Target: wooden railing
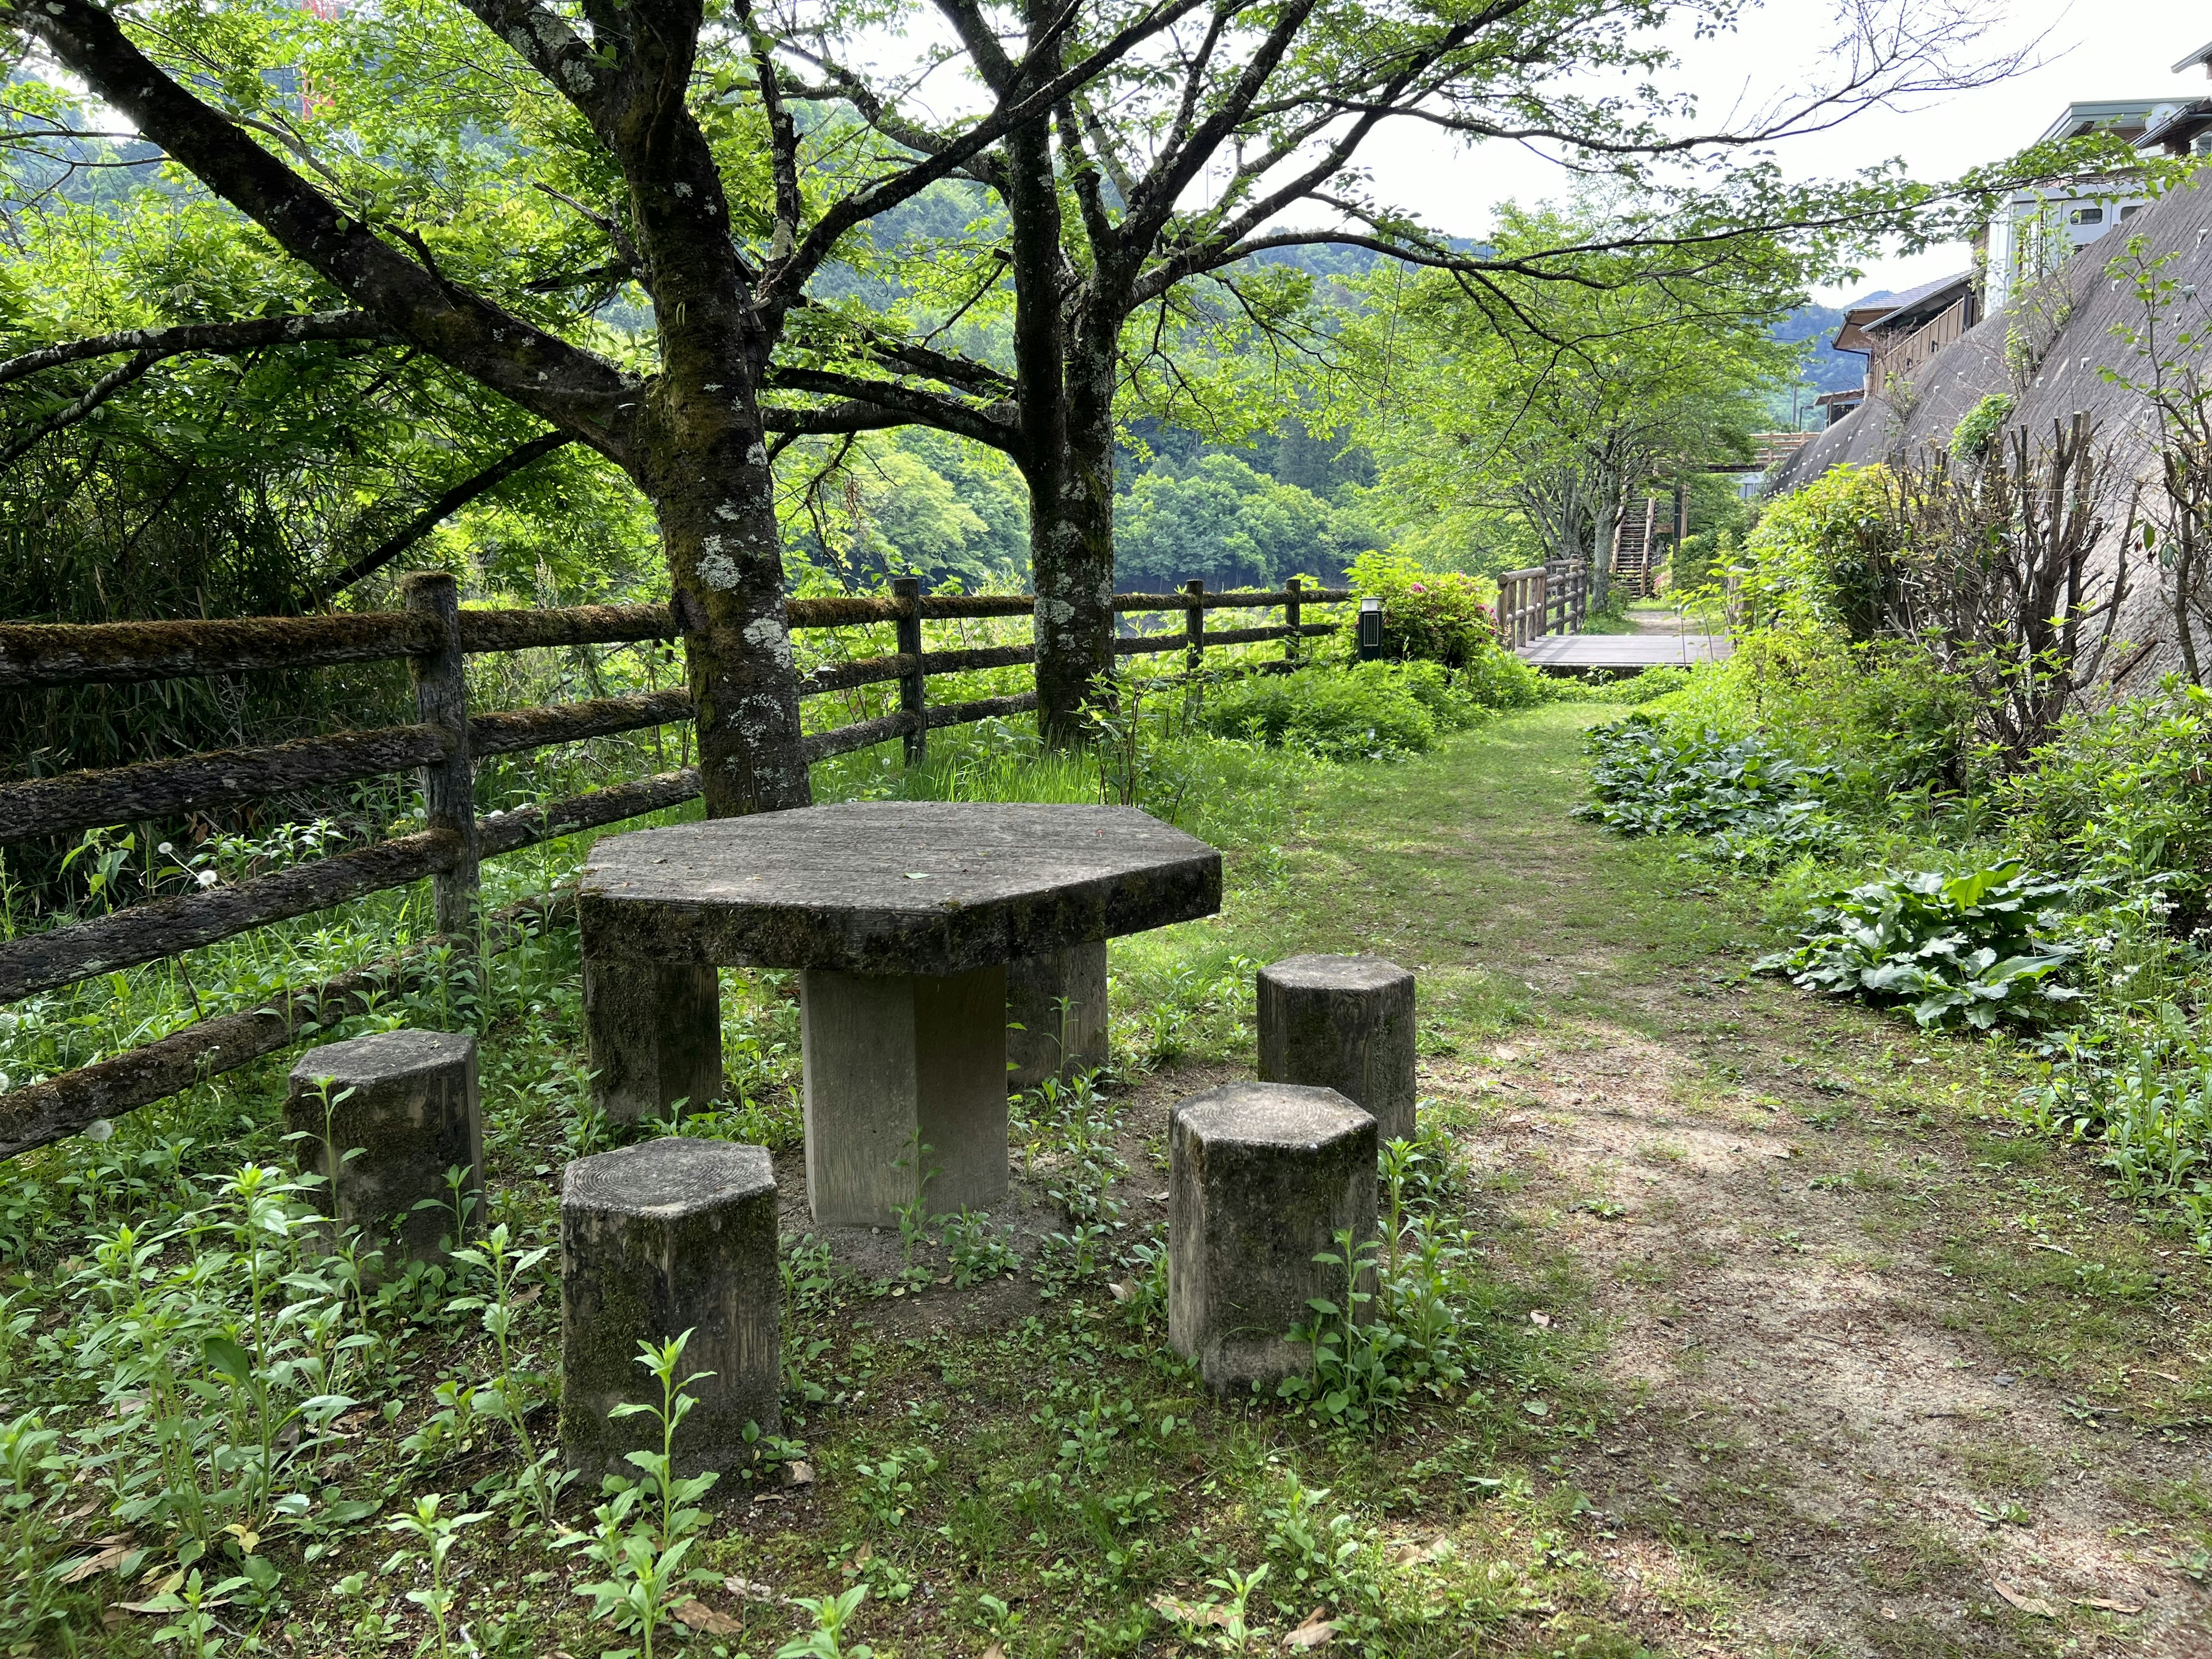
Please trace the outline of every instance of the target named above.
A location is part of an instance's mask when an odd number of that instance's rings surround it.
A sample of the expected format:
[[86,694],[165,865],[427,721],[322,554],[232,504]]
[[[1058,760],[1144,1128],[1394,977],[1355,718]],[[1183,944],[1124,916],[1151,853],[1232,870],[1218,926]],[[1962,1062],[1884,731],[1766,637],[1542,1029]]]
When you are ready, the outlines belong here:
[[1579,632],[1586,619],[1588,601],[1588,566],[1579,559],[1565,564],[1533,567],[1506,572],[1498,578],[1499,592],[1494,615],[1500,641],[1508,649],[1518,649],[1542,634]]
[[[478,714],[469,712],[465,661],[469,654],[671,640],[679,634],[668,605],[603,605],[542,611],[460,611],[452,577],[427,572],[407,579],[404,611],[330,617],[76,625],[0,625],[0,690],[27,690],[402,659],[409,665],[416,719],[411,724],[0,785],[0,844],[202,812],[278,793],[420,769],[426,811],[422,831],[0,943],[0,1004],[162,958],[428,878],[438,934],[399,956],[0,1095],[0,1158],[37,1146],[259,1058],[423,977],[429,945],[495,949],[562,908],[560,897],[544,895],[479,922],[476,912],[482,860],[682,804],[700,793],[698,770],[688,767],[479,819],[475,811],[475,760],[687,721],[695,713],[688,691],[667,690]],[[900,579],[891,598],[794,599],[787,610],[794,630],[894,623],[896,653],[826,665],[801,678],[801,697],[896,681],[898,709],[807,737],[807,759],[817,762],[898,738],[919,761],[931,731],[1033,710],[1035,692],[933,705],[926,698],[929,677],[1034,663],[1034,644],[927,651],[922,622],[1032,615],[1030,595],[921,595],[913,579]],[[1201,669],[1206,648],[1284,641],[1285,658],[1249,665],[1259,672],[1296,668],[1301,640],[1334,632],[1337,623],[1305,622],[1303,607],[1349,600],[1348,590],[1304,587],[1295,579],[1283,591],[1208,592],[1196,581],[1173,593],[1115,595],[1118,613],[1182,612],[1182,629],[1116,639],[1117,657],[1182,652],[1189,672]],[[1282,624],[1208,631],[1206,611],[1280,608]]]
[[1964,337],[1972,325],[1972,301],[1971,296],[1962,298],[1910,335],[1884,350],[1869,356],[1865,384],[1869,397],[1881,393],[1891,380],[1910,376],[1946,347]]

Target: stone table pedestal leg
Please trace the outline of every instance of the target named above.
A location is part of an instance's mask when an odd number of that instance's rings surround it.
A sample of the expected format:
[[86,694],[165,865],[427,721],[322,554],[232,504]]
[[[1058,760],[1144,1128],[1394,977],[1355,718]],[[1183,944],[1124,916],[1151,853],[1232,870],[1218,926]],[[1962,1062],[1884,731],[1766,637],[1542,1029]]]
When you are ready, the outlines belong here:
[[994,965],[954,975],[867,975],[808,969],[801,976],[806,1168],[811,1213],[823,1224],[895,1225],[897,1209],[921,1195],[930,1216],[1000,1206],[1008,1187],[1005,969]]
[[614,1123],[630,1123],[648,1116],[664,1116],[675,1100],[687,1100],[696,1109],[723,1095],[718,976],[715,968],[604,957],[586,951],[583,990],[589,1064],[594,1072],[593,1098],[600,1111]]
[[1107,945],[1103,940],[1018,960],[1006,969],[1007,1090],[1016,1092],[1037,1086],[1048,1078],[1096,1070],[1108,1063],[1109,1015]]

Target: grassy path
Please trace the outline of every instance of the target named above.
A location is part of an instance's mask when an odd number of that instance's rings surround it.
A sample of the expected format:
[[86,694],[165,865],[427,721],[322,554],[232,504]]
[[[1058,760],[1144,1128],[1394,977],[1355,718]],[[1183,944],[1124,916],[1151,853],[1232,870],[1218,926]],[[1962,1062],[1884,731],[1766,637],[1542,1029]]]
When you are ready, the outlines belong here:
[[[813,1236],[793,1110],[797,1010],[788,975],[731,980],[725,1045],[748,1101],[698,1129],[772,1141],[784,1190],[786,1433],[805,1443],[805,1466],[723,1482],[688,1565],[709,1570],[654,1652],[769,1659],[811,1622],[796,1598],[867,1593],[842,1643],[798,1650],[832,1659],[1058,1659],[1279,1653],[1297,1630],[1370,1659],[1856,1659],[1860,1656],[2212,1656],[2208,1272],[2185,1243],[2113,1204],[2080,1156],[2009,1132],[2017,1059],[1745,975],[1768,942],[1759,885],[1572,821],[1587,707],[1516,715],[1404,766],[1311,769],[1239,750],[1206,763],[1224,785],[1204,817],[1234,848],[1224,915],[1114,945],[1117,1046],[1149,1064],[1109,1099],[1024,1110],[1012,1200],[993,1218]],[[1465,1369],[1378,1431],[1338,1427],[1277,1399],[1213,1399],[1167,1350],[1150,1247],[1165,1215],[1167,1114],[1182,1095],[1250,1071],[1252,964],[1314,950],[1374,951],[1419,970],[1425,1120],[1450,1135],[1461,1177],[1440,1201]],[[391,1342],[326,1467],[379,1507],[307,1554],[289,1534],[262,1545],[283,1583],[209,1652],[368,1656],[438,1646],[418,1605],[423,1558],[392,1553],[391,1506],[438,1491],[455,1513],[484,1501],[451,1560],[456,1613],[485,1659],[576,1659],[630,1645],[578,1592],[604,1573],[575,1547],[596,1495],[572,1490],[550,1526],[498,1496],[517,1464],[514,1437],[465,1402],[493,1360],[477,1308],[427,1274],[378,1297]],[[547,1247],[585,1085],[573,959],[556,939],[484,1044],[495,1213]],[[15,1327],[14,1405],[105,1423],[75,1363],[102,1319],[81,1278],[87,1232],[64,1216],[4,1289],[63,1287]],[[118,1171],[103,1211],[88,1158],[13,1196],[115,1225],[161,1195],[130,1170],[181,1167],[160,1119]],[[136,1659],[169,1650],[146,1584],[91,1578],[78,1648]],[[166,1127],[207,1139],[218,1171],[242,1133],[281,1158],[269,1098],[246,1115],[214,1093]],[[556,1351],[560,1300],[548,1261],[511,1301],[520,1351]],[[70,1491],[55,1525],[100,1525]],[[46,1651],[0,1619],[0,1650]]]
[[1262,957],[1298,948],[1371,949],[1423,969],[1425,1091],[1446,1103],[1484,1182],[1474,1211],[1500,1275],[1543,1298],[1542,1318],[1568,1338],[1558,1412],[1589,1428],[1529,1450],[1529,1475],[1589,1494],[1573,1536],[1600,1581],[1577,1598],[1596,1627],[1664,1652],[1945,1655],[2078,1652],[2185,1655],[2209,1651],[2206,1273],[2183,1245],[2107,1200],[2079,1158],[2009,1133],[1996,1107],[2012,1083],[1966,1042],[1919,1039],[1904,1024],[1744,975],[1764,940],[1753,887],[1572,821],[1580,710],[1521,716],[1419,767],[1347,775],[1315,804],[1280,882],[1234,923],[1243,949]]

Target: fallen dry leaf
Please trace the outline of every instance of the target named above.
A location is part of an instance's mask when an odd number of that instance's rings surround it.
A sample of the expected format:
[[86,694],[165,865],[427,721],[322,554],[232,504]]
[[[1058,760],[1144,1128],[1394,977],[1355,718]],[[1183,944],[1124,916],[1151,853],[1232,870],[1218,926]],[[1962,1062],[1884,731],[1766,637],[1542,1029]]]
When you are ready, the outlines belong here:
[[981,1655],[981,1659],[1006,1659],[1003,1647],[995,1642]]
[[1541,1310],[1532,1310],[1528,1316],[1530,1322],[1534,1326],[1544,1328],[1550,1328],[1553,1322],[1552,1317],[1547,1312]]
[[815,1482],[815,1473],[810,1462],[801,1460],[785,1465],[784,1481],[787,1486],[800,1487],[811,1486]]
[[1999,1596],[2015,1609],[2036,1617],[2055,1619],[2057,1615],[2056,1610],[2046,1601],[2027,1592],[2002,1579],[1992,1579],[1992,1587]]
[[778,1599],[778,1592],[770,1584],[732,1575],[723,1579],[724,1587],[728,1593],[742,1600],[772,1601]]
[[1131,1301],[1136,1293],[1133,1283],[1126,1281],[1115,1281],[1109,1284],[1109,1293],[1116,1303],[1126,1304]]
[[2138,1614],[2143,1611],[2143,1604],[2100,1597],[2076,1598],[2076,1605],[2094,1610],[2106,1611],[2127,1615]]
[[1310,1650],[1328,1643],[1336,1632],[1334,1623],[1324,1617],[1324,1609],[1317,1607],[1301,1625],[1284,1636],[1284,1646],[1297,1650]]
[[127,1534],[118,1539],[100,1541],[100,1546],[94,1553],[78,1561],[62,1576],[60,1582],[64,1584],[74,1584],[100,1572],[112,1570],[134,1552]]
[[1188,1626],[1203,1626],[1225,1628],[1230,1621],[1227,1610],[1213,1603],[1193,1604],[1164,1594],[1153,1598],[1149,1604],[1152,1609],[1164,1618]]
[[696,1597],[690,1597],[675,1605],[671,1610],[672,1616],[689,1629],[711,1635],[734,1636],[744,1633],[744,1621],[736,1616],[713,1607]]

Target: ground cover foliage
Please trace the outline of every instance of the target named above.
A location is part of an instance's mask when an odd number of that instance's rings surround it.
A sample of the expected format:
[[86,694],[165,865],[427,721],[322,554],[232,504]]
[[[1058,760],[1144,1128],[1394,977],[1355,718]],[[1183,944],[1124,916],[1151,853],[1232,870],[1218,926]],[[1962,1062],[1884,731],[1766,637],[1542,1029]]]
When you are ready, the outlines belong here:
[[[1753,1427],[1712,1383],[1772,1342],[1695,1310],[1733,1294],[1698,1225],[1747,1226],[1774,1272],[1908,1274],[1930,1334],[1954,1323],[1976,1364],[2048,1375],[2054,1422],[2123,1449],[2129,1560],[2190,1564],[2212,1546],[2186,1483],[2159,1471],[2161,1438],[2191,1434],[2187,1395],[2140,1370],[2198,1378],[2188,1258],[1966,1103],[2028,1073],[2000,1054],[1960,1055],[1743,974],[1765,876],[1680,861],[1673,842],[1573,825],[1579,727],[1608,711],[1565,704],[1505,714],[1398,764],[1347,763],[1212,737],[1187,718],[1091,762],[1047,753],[1012,723],[941,741],[919,772],[878,750],[823,768],[823,795],[1134,799],[1228,850],[1224,916],[1115,945],[1116,1073],[1016,1103],[1016,1200],[1000,1215],[915,1216],[857,1262],[786,1212],[786,1425],[754,1479],[691,1492],[646,1468],[614,1495],[563,1486],[548,1463],[559,1316],[550,1246],[560,1165],[609,1139],[586,1108],[573,934],[500,958],[471,1022],[483,1033],[493,1234],[451,1266],[370,1282],[297,1224],[316,1196],[290,1173],[273,1062],[25,1161],[7,1192],[3,1416],[11,1634],[25,1651],[432,1653],[1006,1654],[1261,1652],[1330,1626],[1329,1651],[1624,1655],[1788,1643],[1813,1620],[1855,1635],[1841,1651],[2046,1653],[2062,1637],[1992,1591],[1980,1562],[2021,1531],[1968,1516],[1828,1521],[1818,1462],[1860,1455],[1826,1415]],[[1214,1401],[1164,1348],[1158,1224],[1168,1106],[1249,1066],[1254,965],[1310,949],[1369,948],[1419,968],[1424,1134],[1388,1170],[1377,1301],[1315,1309],[1323,1364],[1282,1396]],[[662,1127],[798,1151],[797,1006],[787,975],[725,976],[726,1103]],[[1748,1185],[1700,1160],[1793,1125],[1813,1182],[1789,1204],[1855,1206],[1864,1231],[1830,1244],[1821,1216],[1763,1211],[1763,1153]],[[2029,1462],[2063,1455],[2035,1440],[2002,1469],[1945,1451],[1987,1511],[2066,1515]],[[662,1352],[642,1395],[680,1411],[683,1356]],[[382,1011],[389,1023],[443,1024],[453,1012],[422,1000]],[[1813,1391],[1745,1370],[1778,1412]],[[1658,1315],[1698,1334],[1650,1358]],[[1576,1148],[1626,1131],[1631,1142],[1584,1166]],[[2027,1256],[2008,1243],[2021,1228],[2069,1254]],[[1834,1033],[1791,1024],[1801,1005],[1845,1021]],[[1597,1101],[1658,1086],[1628,1117]]]
[[[1693,836],[1702,855],[1743,859],[1742,823],[1765,805],[1752,786],[1771,771],[1785,778],[1805,834],[1757,845],[1799,944],[1760,962],[1810,991],[1860,995],[1903,1009],[1923,1026],[2001,1030],[2042,1068],[2014,1102],[2022,1121],[2089,1147],[2124,1191],[2169,1213],[2201,1249],[2212,1250],[2212,1169],[2206,1168],[2198,1041],[2212,975],[2205,934],[2207,693],[2186,669],[2128,688],[2099,679],[2117,649],[2112,621],[2130,580],[2089,558],[2103,526],[2127,519],[2126,547],[2157,541],[2155,514],[2111,480],[2109,459],[2086,422],[2043,436],[2005,427],[2006,406],[1991,403],[1963,424],[1949,451],[1870,468],[1840,468],[1765,507],[1734,570],[1737,653],[1630,721],[1593,735],[1592,811],[1622,830]],[[2168,562],[2139,579],[2176,580]]]
[[[786,1239],[786,1438],[763,1440],[759,1469],[720,1493],[649,1462],[609,1493],[574,1490],[550,1446],[558,1379],[555,1198],[563,1163],[616,1141],[588,1105],[574,933],[552,922],[471,973],[453,962],[328,1035],[408,1026],[479,1032],[492,1191],[480,1217],[457,1190],[453,1228],[474,1240],[445,1265],[390,1273],[313,1225],[319,1195],[282,1133],[283,1063],[268,1061],[19,1162],[0,1200],[0,1474],[15,1576],[0,1596],[17,1651],[852,1651],[842,1626],[1032,1630],[1012,1650],[1139,1650],[1167,1638],[1221,1642],[1228,1615],[1279,1632],[1322,1605],[1340,1644],[1388,1652],[1524,1604],[1536,1590],[1452,1562],[1393,1565],[1373,1497],[1331,1498],[1336,1453],[1285,1462],[1280,1435],[1348,1455],[1430,1411],[1474,1410],[1485,1444],[1535,1425],[1517,1405],[1554,1363],[1511,1322],[1521,1295],[1481,1266],[1446,1109],[1385,1162],[1385,1237],[1349,1251],[1347,1292],[1314,1309],[1315,1373],[1273,1398],[1215,1407],[1164,1346],[1163,1095],[1150,1082],[1249,1060],[1253,958],[1219,928],[1194,925],[1115,947],[1116,1069],[1018,1101],[1014,1127],[1026,1213],[908,1217],[894,1260],[856,1267],[802,1230]],[[1283,885],[1302,795],[1353,761],[1401,757],[1495,714],[1440,665],[1419,659],[1244,681],[1128,682],[1090,752],[1048,751],[1023,722],[943,735],[918,769],[886,746],[817,768],[823,797],[1114,801],[1146,806],[1229,851],[1236,908]],[[307,964],[382,950],[426,922],[405,893],[21,1006],[5,1033],[15,1075],[28,1078],[216,1008],[244,1005]],[[646,1131],[741,1139],[793,1160],[800,1146],[796,986],[788,974],[725,976],[726,1099]],[[721,1518],[750,1498],[826,1505],[839,1542],[776,1561],[777,1596],[752,1607]],[[1248,685],[1365,720],[1359,742],[1256,741]],[[945,1291],[987,1295],[1010,1322],[975,1346],[883,1312]],[[907,1390],[925,1354],[949,1395],[849,1438],[837,1425],[866,1397]],[[491,900],[569,876],[583,848],[565,843],[495,870]],[[134,896],[136,842],[123,840],[83,905]],[[684,1410],[680,1349],[650,1356],[667,1417]],[[950,1473],[945,1430],[973,1409],[989,1427]],[[1066,1593],[1064,1617],[994,1597],[994,1583]],[[1375,744],[1376,709],[1417,714],[1419,742]],[[234,851],[264,860],[310,853],[317,831]],[[222,848],[156,856],[229,876]],[[1228,1506],[1218,1521],[1174,1535],[1204,1494]],[[942,1516],[933,1543],[914,1534],[918,1513]]]

